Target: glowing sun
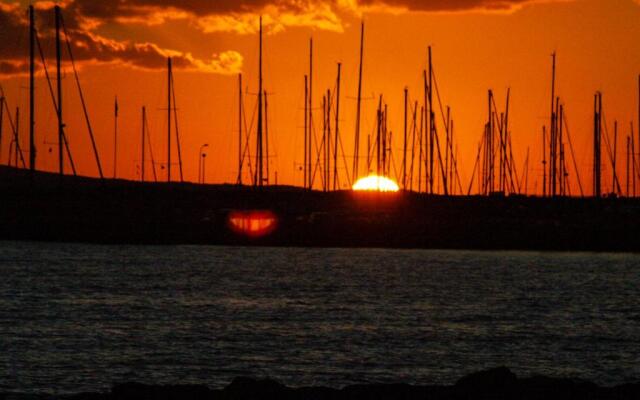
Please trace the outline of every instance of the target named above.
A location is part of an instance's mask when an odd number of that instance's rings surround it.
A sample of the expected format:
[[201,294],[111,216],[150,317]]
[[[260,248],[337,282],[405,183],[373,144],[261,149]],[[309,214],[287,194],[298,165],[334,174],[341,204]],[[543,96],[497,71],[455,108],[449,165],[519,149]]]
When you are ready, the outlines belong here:
[[391,192],[395,192],[399,191],[399,186],[392,180],[383,176],[372,175],[360,179],[353,185],[352,189],[355,191],[370,191]]

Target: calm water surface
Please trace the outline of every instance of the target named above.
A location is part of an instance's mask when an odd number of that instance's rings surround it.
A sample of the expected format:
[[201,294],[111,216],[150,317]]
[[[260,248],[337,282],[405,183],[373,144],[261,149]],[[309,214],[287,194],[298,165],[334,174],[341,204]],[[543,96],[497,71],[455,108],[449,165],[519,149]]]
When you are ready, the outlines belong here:
[[196,247],[188,246],[150,247],[0,242],[0,391],[63,393],[107,389],[115,382],[132,381],[151,383],[201,383],[221,388],[237,375],[268,376],[293,386],[326,385],[335,387],[358,382],[452,383],[463,374],[504,364],[520,375],[542,374],[579,377],[610,385],[640,379],[640,256],[622,254],[489,252],[361,249],[315,249]]

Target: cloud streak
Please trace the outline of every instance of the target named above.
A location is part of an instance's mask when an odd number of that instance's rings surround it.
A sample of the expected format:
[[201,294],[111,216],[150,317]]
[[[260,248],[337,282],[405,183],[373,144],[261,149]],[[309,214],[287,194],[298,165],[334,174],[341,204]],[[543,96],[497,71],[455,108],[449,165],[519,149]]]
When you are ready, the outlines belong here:
[[527,4],[558,1],[567,1],[565,0],[358,0],[357,5],[360,11],[367,10],[382,10],[386,9],[399,10],[413,12],[456,12],[479,11],[487,11],[492,12],[499,11],[503,12],[516,10]]

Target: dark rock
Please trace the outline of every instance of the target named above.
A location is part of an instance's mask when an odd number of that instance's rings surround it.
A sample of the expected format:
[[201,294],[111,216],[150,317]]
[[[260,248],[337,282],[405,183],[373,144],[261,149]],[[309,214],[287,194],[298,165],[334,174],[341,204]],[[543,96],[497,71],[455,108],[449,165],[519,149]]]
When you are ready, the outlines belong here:
[[523,399],[551,399],[555,398],[572,399],[579,399],[600,398],[600,388],[596,385],[590,382],[561,378],[553,378],[542,376],[536,376],[519,380],[518,391]]
[[503,399],[532,400],[574,399],[597,400],[633,400],[640,399],[640,383],[628,384],[608,388],[604,388],[590,382],[572,379],[537,376],[529,378],[519,379],[507,368],[501,367],[468,375],[462,378],[453,386],[416,386],[405,384],[372,384],[353,385],[340,389],[320,387],[289,388],[280,383],[270,379],[236,378],[223,390],[212,390],[202,385],[149,385],[133,383],[115,385],[110,393],[87,393],[60,397],[37,395],[0,393],[0,400],[8,399],[17,400],[27,399],[42,400],[58,399],[75,400],[187,400],[195,399],[212,400],[269,400],[273,399],[284,400],[380,400],[393,399],[406,400],[419,399],[442,400]]
[[470,374],[458,380],[455,385],[455,389],[460,392],[471,395],[506,394],[511,393],[518,381],[518,377],[506,367],[499,367],[492,369]]
[[291,399],[295,398],[293,390],[276,381],[269,379],[256,379],[245,377],[240,377],[235,379],[222,391],[226,399]]
[[332,388],[322,387],[306,387],[304,388],[295,389],[295,398],[309,400],[337,399],[342,398],[340,390]]
[[112,400],[191,400],[213,398],[213,392],[207,387],[203,385],[164,385],[160,386],[135,383],[125,383],[114,386],[108,398]]
[[373,400],[396,399],[410,400],[411,399],[424,399],[426,393],[424,388],[403,384],[389,384],[385,385],[355,385],[346,387],[341,391],[344,399],[362,399]]

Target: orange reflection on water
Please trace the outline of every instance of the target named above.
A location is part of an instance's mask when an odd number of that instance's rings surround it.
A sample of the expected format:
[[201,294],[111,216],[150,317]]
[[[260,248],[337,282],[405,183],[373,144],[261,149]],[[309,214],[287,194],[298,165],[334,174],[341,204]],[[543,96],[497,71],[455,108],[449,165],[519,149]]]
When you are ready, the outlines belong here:
[[277,227],[277,216],[272,212],[267,210],[265,211],[260,211],[252,210],[250,211],[232,211],[228,217],[228,222],[231,229],[238,234],[253,237],[260,237],[270,234]]

